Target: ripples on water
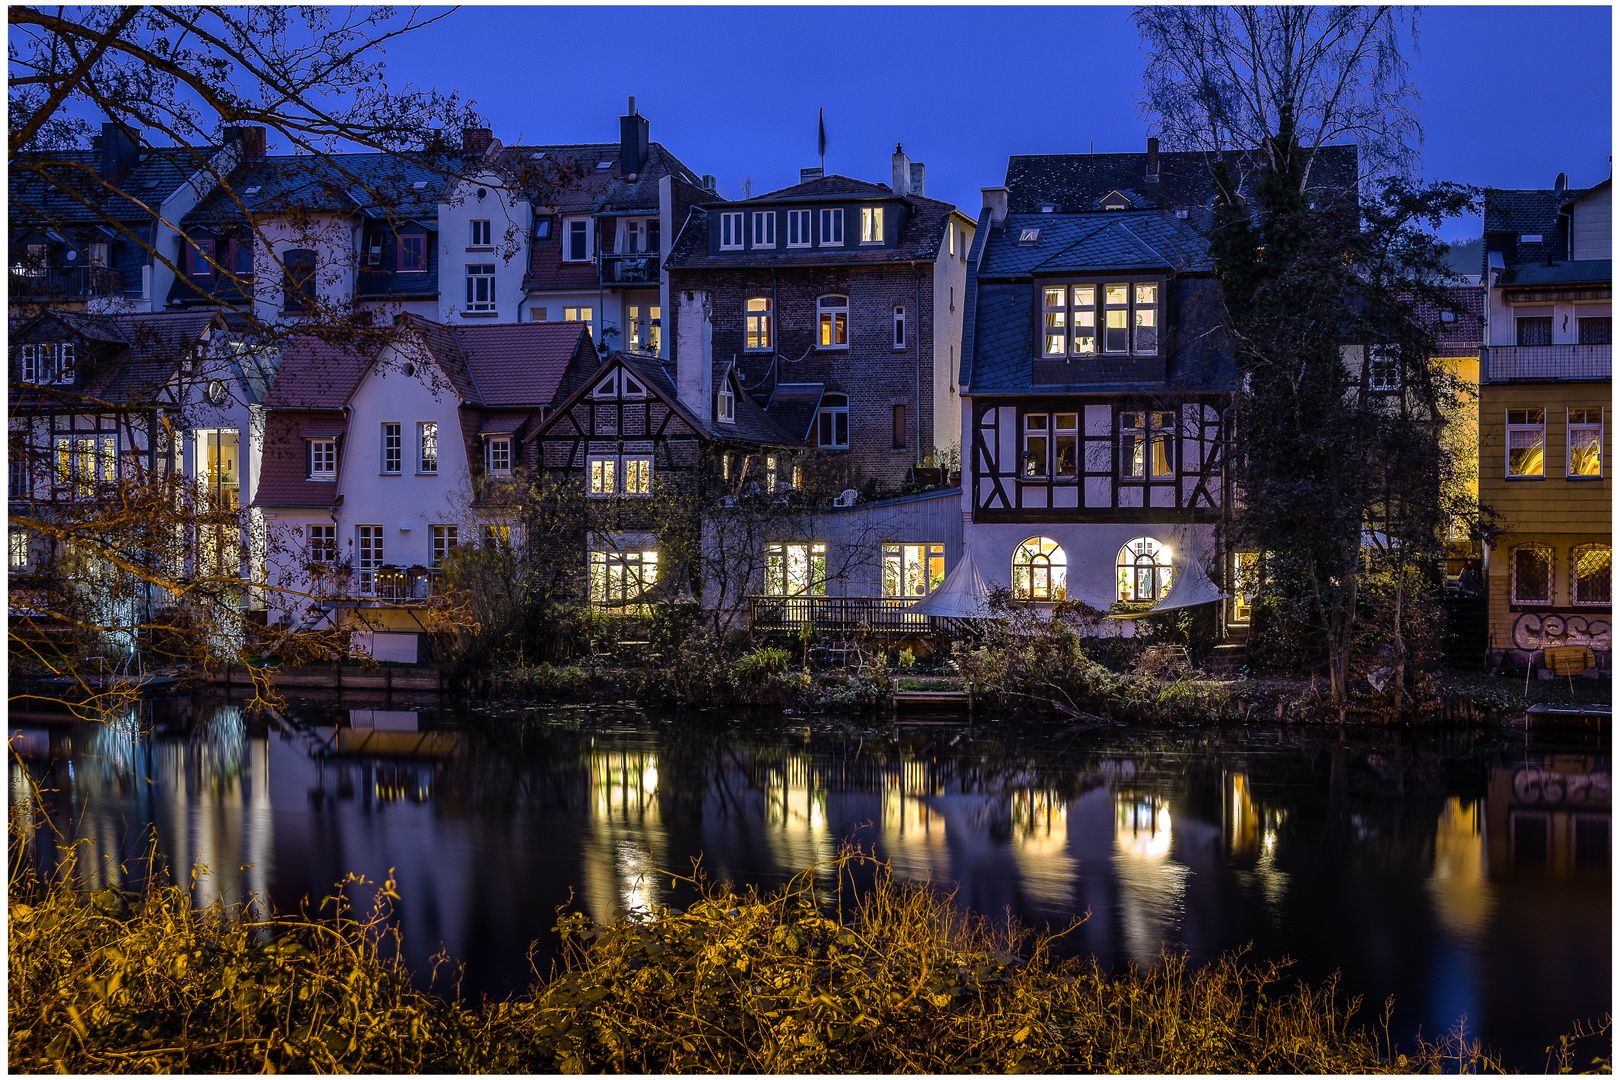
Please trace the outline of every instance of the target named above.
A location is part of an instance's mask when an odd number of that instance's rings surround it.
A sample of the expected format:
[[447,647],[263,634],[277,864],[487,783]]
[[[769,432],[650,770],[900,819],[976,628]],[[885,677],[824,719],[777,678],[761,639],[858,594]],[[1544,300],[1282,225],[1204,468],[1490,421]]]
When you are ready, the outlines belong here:
[[[530,941],[545,971],[556,907],[569,901],[598,918],[690,899],[662,871],[686,871],[696,855],[713,877],[772,887],[854,839],[889,859],[897,875],[955,890],[961,904],[988,916],[1059,929],[1086,915],[1061,946],[1113,965],[1183,949],[1202,960],[1251,943],[1256,957],[1294,956],[1297,976],[1317,980],[1342,969],[1345,988],[1375,1004],[1396,995],[1398,1037],[1466,1025],[1523,1069],[1543,1066],[1542,1048],[1575,1022],[1610,1010],[1610,760],[1595,737],[1443,732],[1344,736],[1316,730],[1156,731],[984,725],[851,731],[831,725],[753,725],[702,718],[579,711],[296,709],[291,732],[221,702],[189,701],[79,726],[13,716],[12,813],[29,838],[22,855],[52,866],[59,843],[33,811],[29,782],[41,784],[55,828],[93,842],[78,871],[90,884],[137,884],[153,834],[163,863],[189,873],[198,903],[269,902],[284,911],[326,895],[351,872],[376,882],[393,871],[402,897],[395,914],[407,960],[420,972],[441,949],[464,964],[464,991],[504,993],[528,982]],[[369,906],[371,889],[349,885],[353,900]]]

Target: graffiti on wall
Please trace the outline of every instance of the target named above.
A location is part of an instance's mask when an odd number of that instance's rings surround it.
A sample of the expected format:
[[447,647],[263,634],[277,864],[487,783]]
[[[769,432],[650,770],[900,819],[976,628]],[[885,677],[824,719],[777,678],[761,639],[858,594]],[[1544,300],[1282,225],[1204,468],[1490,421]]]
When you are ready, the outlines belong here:
[[1528,650],[1565,646],[1586,646],[1596,650],[1608,650],[1611,646],[1611,624],[1607,618],[1589,618],[1583,615],[1572,615],[1521,613],[1515,620],[1512,627],[1513,648]]

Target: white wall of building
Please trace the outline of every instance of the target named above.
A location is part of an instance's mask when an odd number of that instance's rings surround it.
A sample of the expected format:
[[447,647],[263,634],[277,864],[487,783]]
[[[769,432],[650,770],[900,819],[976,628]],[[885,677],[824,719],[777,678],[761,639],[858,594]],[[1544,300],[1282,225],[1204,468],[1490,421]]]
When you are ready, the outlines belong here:
[[[961,354],[967,273],[967,253],[971,246],[974,227],[958,214],[951,214],[935,260],[933,308],[933,382],[934,450],[940,454],[959,444],[962,404],[957,385]],[[955,231],[953,255],[951,230]]]
[[[487,321],[513,322],[522,320],[523,280],[528,268],[533,224],[532,205],[513,190],[499,170],[489,169],[474,177],[457,182],[438,207],[439,302],[430,317],[447,324]],[[494,265],[494,311],[469,311],[467,300],[467,267],[471,265]],[[472,221],[489,221],[489,244],[473,243]]]
[[315,291],[318,303],[324,312],[340,312],[353,306],[357,275],[358,221],[345,214],[315,213],[298,220],[286,218],[265,219],[255,223],[254,272],[255,316],[262,321],[273,323],[298,322],[309,313],[284,308],[285,295],[283,275],[285,252],[299,249],[315,251]]

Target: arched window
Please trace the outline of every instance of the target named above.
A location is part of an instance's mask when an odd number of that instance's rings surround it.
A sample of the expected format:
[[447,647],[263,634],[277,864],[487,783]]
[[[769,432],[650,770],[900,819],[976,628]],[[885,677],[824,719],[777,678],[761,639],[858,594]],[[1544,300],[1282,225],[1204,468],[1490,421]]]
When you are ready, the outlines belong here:
[[829,295],[818,298],[818,334],[817,343],[819,348],[848,348],[848,297],[841,295]]
[[1169,593],[1172,582],[1171,550],[1168,545],[1149,537],[1140,537],[1130,541],[1121,548],[1117,560],[1117,600],[1123,603],[1156,603]]
[[1571,600],[1574,605],[1594,605],[1607,606],[1611,603],[1612,587],[1612,550],[1609,545],[1594,544],[1575,547],[1572,552]]
[[1048,601],[1063,600],[1066,594],[1066,554],[1057,542],[1047,537],[1037,536],[1022,543],[1015,551],[1012,562],[1012,582],[1014,599]]
[[1551,604],[1553,592],[1553,552],[1551,548],[1537,544],[1530,544],[1513,549],[1511,595],[1513,604]]
[[757,297],[749,299],[745,302],[745,350],[772,350],[772,303],[769,297]]
[[847,449],[849,445],[848,419],[849,415],[847,396],[842,394],[824,394],[818,413],[818,445],[823,448],[832,449]]

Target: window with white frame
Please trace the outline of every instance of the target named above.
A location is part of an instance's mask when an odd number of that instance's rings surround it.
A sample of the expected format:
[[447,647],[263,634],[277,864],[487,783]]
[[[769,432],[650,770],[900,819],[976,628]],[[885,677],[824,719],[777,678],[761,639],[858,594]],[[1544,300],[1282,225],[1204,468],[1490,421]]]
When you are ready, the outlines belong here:
[[565,261],[579,262],[588,261],[591,257],[590,234],[590,219],[569,219],[565,224]]
[[753,233],[752,246],[756,248],[774,248],[776,244],[775,232],[776,216],[776,211],[755,211],[753,215]]
[[1515,548],[1512,553],[1511,578],[1511,596],[1513,604],[1551,605],[1553,595],[1553,552],[1551,548],[1541,544],[1529,544]]
[[[1049,359],[1103,355],[1155,355],[1159,350],[1159,281],[1039,285],[1041,357]],[[1099,340],[1099,315],[1102,332]]]
[[337,525],[311,525],[306,527],[307,534],[306,551],[307,560],[311,565],[328,566],[337,562],[338,556],[336,533]]
[[1399,351],[1395,345],[1367,345],[1366,369],[1368,390],[1376,392],[1392,392],[1401,390],[1401,367]]
[[933,592],[942,584],[945,574],[944,544],[910,544],[890,543],[883,546],[882,588],[884,597],[921,597]]
[[1542,478],[1545,472],[1545,408],[1511,409],[1506,411],[1506,478]]
[[768,297],[756,297],[745,300],[744,346],[746,350],[763,351],[772,349],[772,300]]
[[386,422],[381,425],[382,433],[382,451],[381,472],[385,474],[399,474],[402,468],[402,441],[401,424],[394,422]]
[[69,489],[78,498],[89,498],[95,494],[98,486],[115,483],[117,479],[117,437],[113,435],[71,435],[55,437],[56,473],[58,485]]
[[422,422],[418,425],[418,447],[419,451],[418,474],[436,474],[438,470],[438,457],[439,451],[438,426],[436,422]]
[[1078,429],[1079,413],[1052,413],[1052,444],[1053,476],[1058,479],[1075,479],[1078,474],[1079,433]]
[[778,487],[778,460],[776,455],[767,453],[764,457],[765,473],[765,489],[768,494],[774,494]]
[[1049,473],[1049,459],[1050,445],[1049,414],[1026,414],[1023,437],[1023,476],[1033,478],[1045,478]]
[[577,306],[579,307],[564,307],[564,322],[579,322],[592,323],[594,311],[592,307]]
[[456,548],[458,540],[458,526],[451,524],[431,525],[432,555],[431,568],[436,570],[441,569],[448,554]]
[[728,385],[720,389],[717,394],[717,421],[730,424],[735,424],[735,395]]
[[308,478],[314,480],[335,480],[337,459],[336,450],[336,440],[332,438],[307,439],[307,451]]
[[745,240],[744,231],[744,223],[745,215],[741,212],[721,213],[720,218],[721,233],[719,245],[721,249],[740,249],[744,247]]
[[823,543],[770,543],[766,549],[765,593],[772,596],[826,595],[827,544]]
[[1140,537],[1127,542],[1120,550],[1116,561],[1117,581],[1117,600],[1122,603],[1157,603],[1169,593],[1174,578],[1170,546],[1150,537]]
[[592,601],[606,606],[621,607],[634,600],[657,583],[659,554],[656,549],[637,550],[594,550],[590,552],[589,582]]
[[1038,536],[1025,541],[1015,550],[1012,560],[1012,591],[1015,599],[1041,602],[1063,600],[1066,596],[1066,552],[1056,541],[1048,537]]
[[902,306],[895,306],[893,310],[894,318],[894,325],[893,347],[897,349],[903,349],[907,347],[906,322],[906,309]]
[[809,247],[812,243],[812,210],[791,210],[786,213],[787,221],[787,247]]
[[1174,438],[1177,413],[1171,412],[1132,412],[1120,413],[1120,450],[1121,454],[1120,475],[1125,478],[1168,477],[1174,474]]
[[884,239],[884,208],[880,206],[874,207],[863,207],[861,211],[862,224],[861,243],[882,243]]
[[29,561],[29,548],[28,535],[25,531],[18,529],[13,529],[8,532],[9,546],[9,566],[12,571],[27,568]]
[[587,462],[587,491],[590,496],[599,497],[614,496],[618,490],[617,481],[618,457],[603,457],[590,457]]
[[490,475],[499,476],[509,476],[512,470],[512,441],[509,435],[489,438],[486,445],[487,469]]
[[844,246],[844,237],[843,233],[844,215],[843,207],[825,208],[821,210],[820,233],[820,246],[824,247],[833,246]]
[[1610,606],[1612,593],[1612,547],[1606,544],[1588,544],[1574,547],[1571,554],[1571,603],[1577,606]]
[[842,394],[825,394],[822,399],[817,418],[818,445],[824,449],[847,449],[849,445],[849,413],[847,396]]
[[848,297],[840,295],[829,295],[818,298],[818,330],[817,347],[822,348],[848,348]]
[[1598,479],[1603,475],[1602,458],[1604,409],[1600,408],[1568,408],[1567,413],[1567,431],[1568,453],[1567,476],[1573,479]]
[[492,233],[490,220],[471,220],[470,225],[470,231],[469,246],[476,247],[492,247],[491,237]]
[[466,310],[472,312],[494,311],[496,307],[495,298],[495,268],[493,264],[467,264],[466,269]]
[[75,347],[71,342],[33,343],[19,346],[19,374],[21,382],[39,385],[47,385],[68,381],[74,363]]
[[377,573],[383,564],[383,530],[381,525],[361,525],[356,527],[356,567],[359,577],[359,588],[362,595],[375,594]]
[[640,399],[646,397],[646,389],[631,373],[621,367],[616,369],[598,383],[592,393],[593,397],[599,399],[613,399],[617,398]]

